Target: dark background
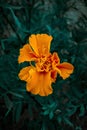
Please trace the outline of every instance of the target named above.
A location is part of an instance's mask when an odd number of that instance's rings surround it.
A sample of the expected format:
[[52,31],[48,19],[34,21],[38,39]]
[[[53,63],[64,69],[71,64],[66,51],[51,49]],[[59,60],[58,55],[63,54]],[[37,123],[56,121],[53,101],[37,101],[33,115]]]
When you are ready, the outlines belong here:
[[[0,130],[87,130],[87,0],[0,0]],[[19,54],[19,50],[23,45],[27,43],[28,37],[32,34],[36,34],[38,33],[44,33],[52,35],[53,39],[51,48],[51,52],[57,52],[62,62],[67,61],[74,65],[75,69],[74,72],[68,79],[64,80],[58,76],[56,83],[52,85],[53,87],[53,94],[46,97],[41,97],[38,95],[36,96],[26,92],[25,86],[25,82],[20,81],[18,77],[18,72],[19,74],[20,69],[28,65],[25,63],[18,65],[17,59]]]

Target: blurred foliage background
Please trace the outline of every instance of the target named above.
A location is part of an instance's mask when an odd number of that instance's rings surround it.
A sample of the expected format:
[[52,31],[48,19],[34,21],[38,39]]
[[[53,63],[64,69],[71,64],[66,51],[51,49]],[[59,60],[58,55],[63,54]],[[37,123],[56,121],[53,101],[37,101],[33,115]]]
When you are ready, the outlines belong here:
[[[0,0],[0,130],[60,130],[87,130],[87,1],[85,0]],[[57,51],[62,61],[67,61],[73,64],[75,68],[74,72],[68,79],[64,80],[62,78],[58,77],[55,84],[52,85],[54,90],[52,95],[45,97],[35,96],[27,92],[25,88],[25,82],[19,81],[18,74],[21,68],[27,65],[27,63],[18,64],[17,59],[19,54],[19,50],[23,45],[27,43],[28,37],[32,34],[36,34],[38,33],[46,33],[52,35],[54,39],[53,39],[51,48],[51,52]]]

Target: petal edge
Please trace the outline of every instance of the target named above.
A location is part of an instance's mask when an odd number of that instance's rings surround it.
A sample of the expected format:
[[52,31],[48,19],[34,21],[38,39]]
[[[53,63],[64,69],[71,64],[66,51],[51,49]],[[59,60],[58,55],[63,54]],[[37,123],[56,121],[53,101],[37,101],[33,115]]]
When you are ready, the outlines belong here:
[[68,78],[70,75],[71,74],[73,73],[74,67],[73,65],[67,62],[64,62],[62,63],[57,66],[57,70],[60,76],[64,79]]

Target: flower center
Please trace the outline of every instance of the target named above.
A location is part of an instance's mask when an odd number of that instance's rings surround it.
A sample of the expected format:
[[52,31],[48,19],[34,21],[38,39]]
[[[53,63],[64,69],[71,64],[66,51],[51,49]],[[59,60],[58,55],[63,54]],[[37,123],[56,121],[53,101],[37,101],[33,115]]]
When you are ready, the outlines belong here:
[[42,56],[38,61],[36,64],[37,71],[42,72],[47,72],[51,70],[52,68],[52,64],[51,55],[47,56],[46,58],[46,56]]

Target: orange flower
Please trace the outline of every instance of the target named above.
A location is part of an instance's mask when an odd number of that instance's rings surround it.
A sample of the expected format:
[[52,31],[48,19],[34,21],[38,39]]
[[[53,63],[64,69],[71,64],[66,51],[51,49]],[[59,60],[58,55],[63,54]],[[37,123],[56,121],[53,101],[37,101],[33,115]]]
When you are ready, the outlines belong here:
[[[60,59],[57,53],[55,51],[52,55],[50,52],[50,45],[52,40],[52,36],[50,36],[46,34],[37,34],[35,35],[31,35],[31,37],[29,39],[29,43],[25,45],[24,45],[22,49],[20,49],[20,54],[18,58],[18,62],[21,63],[25,61],[30,62],[31,66],[26,67],[21,70],[18,76],[19,76],[20,79],[26,81],[26,87],[27,91],[31,92],[33,94],[39,94],[41,96],[46,96],[52,93],[53,91],[52,86],[51,86],[53,82],[55,82],[58,73],[63,79],[65,79],[69,77],[71,73],[73,73],[74,68],[72,64],[66,62],[60,63]],[[31,61],[35,61],[34,62],[35,65],[32,65]]]

